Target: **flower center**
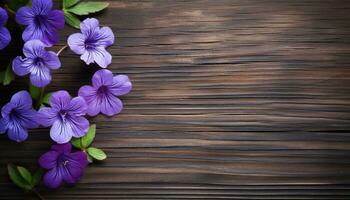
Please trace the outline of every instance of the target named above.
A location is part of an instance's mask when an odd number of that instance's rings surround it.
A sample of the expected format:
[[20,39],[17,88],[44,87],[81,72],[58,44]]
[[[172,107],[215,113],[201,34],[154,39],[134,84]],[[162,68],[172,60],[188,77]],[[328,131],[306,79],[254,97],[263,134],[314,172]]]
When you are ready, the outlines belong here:
[[98,88],[97,93],[99,96],[104,96],[108,95],[109,91],[107,87],[108,86],[102,86]]
[[66,166],[69,162],[69,161],[66,157],[65,155],[60,155],[58,159],[58,165],[61,166]]
[[93,39],[87,39],[85,42],[85,47],[87,50],[91,50],[95,49],[96,45],[96,41]]
[[67,111],[62,110],[59,112],[59,116],[60,116],[62,121],[65,121],[68,117],[69,116]]
[[45,26],[45,21],[46,17],[42,15],[37,15],[36,17],[35,15],[34,22],[38,27],[42,27]]
[[33,64],[35,64],[37,66],[41,65],[43,63],[43,59],[39,57],[37,57],[33,60]]

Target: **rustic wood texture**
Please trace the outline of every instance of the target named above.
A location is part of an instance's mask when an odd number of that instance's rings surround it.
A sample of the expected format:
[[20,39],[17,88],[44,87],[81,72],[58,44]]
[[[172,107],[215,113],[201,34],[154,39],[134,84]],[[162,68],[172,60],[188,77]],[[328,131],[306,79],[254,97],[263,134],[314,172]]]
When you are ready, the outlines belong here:
[[[119,116],[111,118],[100,116],[93,119],[97,126],[97,137],[94,145],[105,150],[109,157],[106,161],[89,166],[79,184],[73,187],[61,187],[57,192],[38,188],[47,199],[261,199],[350,199],[350,1],[328,1],[216,0],[149,0],[145,1],[125,0],[113,0],[106,11],[96,16],[101,20],[101,24],[111,26],[117,36],[116,44],[108,50],[113,54],[113,64],[108,68],[116,73],[129,75],[133,83],[133,91],[123,98],[124,110]],[[24,194],[10,183],[5,173],[5,164],[11,162],[36,169],[38,156],[47,150],[52,143],[49,138],[48,129],[31,130],[29,140],[21,145],[7,140],[6,136],[0,136],[0,199],[35,198]],[[90,78],[97,67],[87,67],[69,49],[60,56],[64,67],[54,73],[54,80],[48,90],[52,91],[65,89],[75,96],[79,87],[90,82]],[[15,89],[25,88],[26,80],[18,80],[10,86],[1,88],[1,101],[6,102]],[[53,49],[59,49],[73,29],[67,29],[62,34],[62,42]],[[14,51],[2,52],[2,57],[14,55]]]

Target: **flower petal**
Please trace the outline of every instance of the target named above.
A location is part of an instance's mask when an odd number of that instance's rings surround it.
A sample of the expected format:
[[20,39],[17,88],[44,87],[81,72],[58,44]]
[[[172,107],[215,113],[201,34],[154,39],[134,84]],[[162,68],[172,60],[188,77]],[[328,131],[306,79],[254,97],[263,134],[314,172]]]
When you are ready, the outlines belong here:
[[65,23],[63,11],[59,10],[52,10],[52,12],[51,10],[47,16],[48,23],[50,23],[50,25],[57,29],[61,29],[65,27],[64,26]]
[[108,87],[110,92],[114,95],[117,96],[125,95],[126,94],[130,92],[132,88],[132,85],[128,77],[129,76],[123,75],[118,75],[113,77],[113,85]]
[[87,114],[90,116],[95,116],[100,113],[101,109],[101,102],[99,98],[95,98],[94,100],[93,98],[91,102],[89,102],[88,107]]
[[99,30],[99,21],[97,19],[93,18],[88,18],[86,19],[80,23],[80,28],[82,32],[85,36],[88,36],[96,34],[95,32]]
[[58,120],[54,122],[53,125],[50,130],[50,136],[56,143],[61,144],[69,142],[71,140],[73,133],[72,128],[69,124],[64,122],[60,120]]
[[26,6],[25,7],[21,7],[16,13],[16,22],[19,24],[24,25],[28,25],[32,23],[33,23],[34,18],[35,16],[31,8],[30,8]]
[[33,12],[37,15],[45,15],[49,13],[52,8],[52,0],[32,0],[32,6]]
[[40,57],[45,53],[45,49],[46,45],[42,42],[39,40],[30,40],[24,44],[23,51],[24,55],[28,58],[35,58]]
[[[72,131],[72,135],[77,138],[84,136],[87,132],[89,128],[89,121],[84,117],[74,117],[69,120],[69,126],[71,127]],[[67,122],[68,124],[68,121]]]
[[94,63],[94,58],[92,52],[88,51],[85,51],[80,57],[80,59],[84,61],[87,65],[91,65],[89,64]]
[[46,57],[43,58],[44,60],[45,65],[49,68],[52,69],[59,69],[61,67],[61,63],[58,57],[54,52],[50,51],[51,52],[47,52]]
[[7,131],[9,139],[13,140],[17,142],[22,142],[27,139],[28,135],[28,134],[27,130],[20,125],[20,124],[15,121],[12,121],[12,123],[9,123],[8,126],[8,131]]
[[48,151],[39,158],[39,163],[42,168],[47,169],[51,169],[56,167],[57,165],[57,161],[59,154],[57,151]]
[[72,177],[76,180],[80,178],[83,174],[83,172],[84,168],[88,165],[87,154],[81,151],[77,151],[79,152],[76,152],[69,154],[67,168]]
[[28,128],[37,128],[39,126],[36,120],[37,116],[37,111],[36,111],[33,109],[26,109],[24,110],[20,110],[17,117],[18,118],[17,121],[23,126],[21,127]]
[[50,70],[46,67],[40,66],[36,66],[32,68],[31,67],[31,72],[30,79],[32,84],[37,87],[44,87],[50,83],[52,78],[50,72]]
[[8,19],[8,15],[6,11],[2,8],[0,6],[0,26],[4,26],[6,23]]
[[19,56],[18,56],[13,60],[12,64],[12,68],[15,74],[21,76],[28,75],[26,74],[30,73],[32,66],[32,60],[27,58],[24,59]]
[[97,94],[97,90],[94,88],[88,85],[85,85],[80,88],[78,92],[78,96],[79,96],[83,97],[87,104],[88,106],[90,102],[97,98],[96,96]]
[[70,102],[66,110],[70,115],[79,116],[84,115],[86,114],[87,106],[86,102],[85,102],[84,98],[80,97],[74,97]]
[[9,118],[8,117],[4,117],[0,119],[0,134],[4,134],[6,131],[8,127],[9,122]]
[[112,116],[116,114],[120,113],[123,107],[123,105],[120,99],[112,95],[108,95],[104,97],[106,98],[102,98],[101,101],[101,112],[106,115],[108,116]]
[[52,145],[51,149],[56,151],[60,153],[70,153],[72,149],[72,145],[69,143],[66,143],[62,144],[58,144]]
[[50,103],[51,107],[56,109],[59,110],[64,109],[70,104],[71,98],[71,97],[68,92],[64,90],[60,90],[60,91],[55,92],[51,95],[50,99]]
[[101,67],[103,68],[107,68],[108,65],[111,64],[112,60],[112,57],[110,53],[106,51],[104,47],[96,47],[98,48],[94,48],[94,50],[91,50],[92,55],[95,62],[97,64]]
[[7,28],[3,27],[0,27],[0,50],[5,48],[10,42],[11,40],[11,36]]
[[77,54],[80,55],[84,54],[85,50],[86,52],[85,45],[85,36],[83,34],[79,33],[75,33],[75,34],[70,35],[68,39],[68,44],[71,50]]
[[101,46],[106,47],[111,46],[114,42],[115,39],[113,31],[108,27],[102,27],[99,31],[99,33],[96,39],[98,46]]
[[103,86],[113,85],[113,74],[110,70],[104,69],[101,70],[97,70],[99,71],[95,72],[92,78],[92,85],[96,88]]
[[59,167],[60,173],[62,175],[62,179],[67,183],[70,184],[74,184],[76,181],[77,180],[73,177],[72,176],[66,166],[61,166]]
[[11,103],[18,109],[32,109],[32,99],[30,95],[27,91],[23,90],[22,90],[13,95],[11,99]]
[[58,116],[57,110],[52,108],[44,107],[39,110],[37,116],[37,122],[41,125],[45,127],[51,126],[55,121],[59,119]]
[[62,177],[60,173],[58,168],[56,167],[46,173],[43,178],[43,181],[46,186],[53,189],[59,187],[62,182]]

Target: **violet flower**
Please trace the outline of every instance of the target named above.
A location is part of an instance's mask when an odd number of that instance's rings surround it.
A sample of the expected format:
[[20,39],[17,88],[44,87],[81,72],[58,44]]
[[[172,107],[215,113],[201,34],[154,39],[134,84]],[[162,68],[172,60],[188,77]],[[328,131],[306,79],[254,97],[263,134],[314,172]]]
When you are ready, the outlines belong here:
[[25,58],[19,56],[14,59],[12,66],[13,70],[17,75],[22,76],[30,74],[30,78],[31,82],[34,86],[40,87],[44,87],[50,83],[52,78],[50,73],[50,69],[56,69],[60,68],[61,64],[59,58],[54,52],[45,50],[45,44],[38,40],[30,40],[24,44],[23,51]]
[[60,144],[69,142],[71,140],[72,136],[78,138],[84,136],[88,130],[89,126],[89,121],[84,117],[83,117],[86,113],[87,107],[86,103],[82,97],[76,97],[72,99],[68,92],[64,90],[53,93],[50,99],[50,103],[51,107],[47,107],[41,108],[38,112],[37,122],[41,125],[45,127],[52,126],[50,132],[50,137],[56,142]]
[[20,91],[15,94],[11,98],[10,102],[3,106],[1,111],[0,128],[0,134],[7,132],[9,139],[13,140],[17,142],[21,142],[27,139],[28,135],[27,129],[32,128],[37,128],[38,124],[36,123],[35,118],[37,113],[32,107],[32,99],[30,95],[27,91]]
[[106,51],[106,48],[110,46],[114,43],[114,35],[112,31],[109,27],[104,27],[100,28],[98,19],[93,18],[87,18],[80,24],[80,28],[82,33],[76,33],[69,36],[68,40],[68,44],[71,50],[77,54],[82,56],[80,58],[88,65],[92,63],[97,63],[100,67],[105,68],[111,63],[112,57],[110,53]]
[[7,12],[2,8],[0,6],[0,50],[3,49],[9,44],[11,40],[11,36],[8,30],[5,26],[6,22],[7,22],[8,18]]
[[103,69],[96,72],[95,73],[92,78],[92,86],[82,86],[79,90],[78,95],[84,98],[88,106],[87,113],[91,116],[95,116],[100,112],[108,116],[112,116],[122,111],[123,105],[121,101],[118,97],[119,96],[127,94],[132,89],[132,85],[127,75],[118,75],[113,77],[112,72],[106,69]]
[[64,144],[57,144],[52,146],[51,150],[42,155],[39,159],[39,165],[43,168],[49,171],[43,176],[43,181],[46,186],[50,188],[56,188],[60,186],[63,181],[69,184],[73,184],[77,182],[81,177],[83,175],[83,171],[88,164],[87,156],[83,151],[79,151],[72,153],[71,151],[72,147],[70,143]]
[[52,0],[32,0],[32,7],[23,7],[18,10],[16,14],[16,19],[17,23],[27,26],[24,31],[22,35],[23,40],[26,41],[36,39],[40,40],[46,44],[50,46],[57,43],[59,39],[58,29],[62,29],[64,26],[64,13],[60,10],[52,10]]

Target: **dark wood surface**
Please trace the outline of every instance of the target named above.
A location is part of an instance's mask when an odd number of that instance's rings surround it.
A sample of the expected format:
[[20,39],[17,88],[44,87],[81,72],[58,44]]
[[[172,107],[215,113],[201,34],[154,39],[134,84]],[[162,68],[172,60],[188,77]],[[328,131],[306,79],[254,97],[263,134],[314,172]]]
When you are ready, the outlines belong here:
[[[122,114],[112,118],[100,116],[92,120],[97,124],[97,137],[94,145],[105,150],[109,158],[105,161],[89,166],[80,182],[75,187],[61,187],[57,192],[38,188],[47,199],[258,199],[350,199],[350,1],[329,1],[209,0],[151,0],[147,1],[115,0],[105,12],[96,16],[101,20],[101,24],[111,26],[117,36],[117,43],[108,50],[113,54],[113,64],[108,68],[116,73],[129,75],[133,83],[133,91],[122,99],[125,106]],[[11,162],[36,169],[38,156],[47,150],[52,143],[49,138],[48,129],[31,130],[29,140],[19,146],[0,135],[0,199],[35,198],[24,194],[10,183],[5,173],[5,164]],[[48,90],[66,89],[75,96],[79,87],[90,82],[90,77],[98,68],[93,66],[87,67],[71,51],[65,51],[61,58],[64,67],[54,73],[54,80]],[[1,88],[1,101],[6,101],[14,91],[25,87],[26,80],[17,79],[11,86]],[[68,28],[62,34],[62,41],[55,49],[62,47],[67,36],[76,31]],[[1,57],[13,55],[13,51],[2,52]]]

